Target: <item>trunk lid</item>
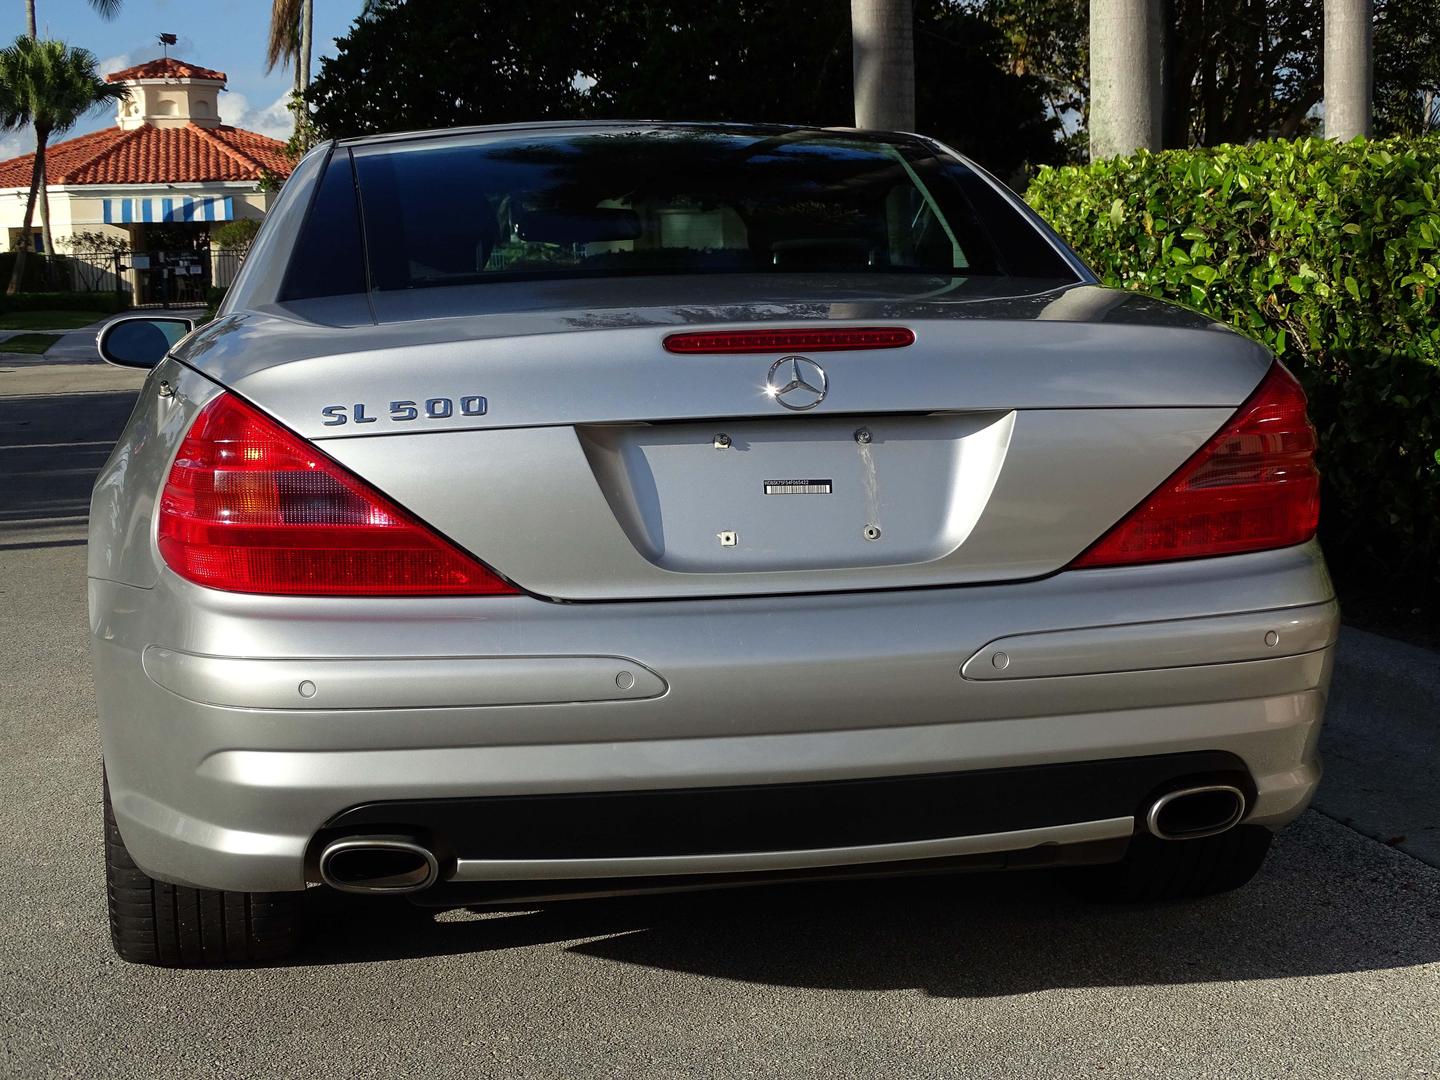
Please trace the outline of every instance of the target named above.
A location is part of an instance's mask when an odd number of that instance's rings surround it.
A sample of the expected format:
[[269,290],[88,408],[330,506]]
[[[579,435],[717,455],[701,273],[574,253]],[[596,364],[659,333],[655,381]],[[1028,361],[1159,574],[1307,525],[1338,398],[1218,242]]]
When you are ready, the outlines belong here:
[[[519,585],[542,595],[579,601],[959,584],[1039,576],[1063,567],[1146,495],[1218,429],[1261,379],[1270,361],[1264,350],[1194,314],[1125,293],[1018,280],[886,280],[867,290],[845,280],[754,281],[711,277],[487,286],[387,295],[368,325],[342,299],[236,316],[191,339],[184,359],[251,400]],[[898,349],[798,353],[823,372],[824,398],[801,412],[785,408],[765,389],[784,353],[675,355],[663,349],[664,336],[677,330],[810,326],[903,325],[915,333],[914,344]]]

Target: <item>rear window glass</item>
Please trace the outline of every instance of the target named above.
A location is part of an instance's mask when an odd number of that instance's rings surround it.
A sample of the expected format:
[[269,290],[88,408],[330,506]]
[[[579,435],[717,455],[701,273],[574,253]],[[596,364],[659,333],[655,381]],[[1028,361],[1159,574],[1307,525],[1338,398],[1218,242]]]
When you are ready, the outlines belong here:
[[281,290],[281,299],[290,300],[363,292],[365,288],[362,241],[349,152],[339,149],[332,153],[295,246]]
[[549,133],[465,142],[451,140],[357,147],[354,156],[372,289],[395,290],[541,277],[734,272],[838,272],[997,275],[1073,279],[1074,272],[1036,230],[974,171],[915,142],[886,142],[821,132],[750,133],[682,129],[614,132]]

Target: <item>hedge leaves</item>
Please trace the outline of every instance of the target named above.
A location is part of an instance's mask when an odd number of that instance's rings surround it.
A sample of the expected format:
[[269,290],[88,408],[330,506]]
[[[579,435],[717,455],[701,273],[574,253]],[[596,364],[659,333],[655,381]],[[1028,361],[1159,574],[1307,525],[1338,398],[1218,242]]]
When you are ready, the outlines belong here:
[[1440,593],[1440,137],[1335,143],[1312,139],[1151,153],[1040,172],[1025,196],[1108,284],[1187,303],[1269,346],[1303,379],[1321,437],[1326,496],[1322,527],[1327,553],[1343,581],[1385,585],[1420,600]]

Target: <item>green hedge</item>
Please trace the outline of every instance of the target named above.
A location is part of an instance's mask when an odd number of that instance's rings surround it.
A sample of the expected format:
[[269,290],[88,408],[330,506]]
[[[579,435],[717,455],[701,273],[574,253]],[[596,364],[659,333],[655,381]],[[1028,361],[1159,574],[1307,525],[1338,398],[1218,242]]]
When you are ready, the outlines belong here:
[[[71,280],[71,273],[64,256],[54,257],[55,266],[52,276],[50,264],[52,260],[32,252],[27,254],[20,284],[22,291],[38,291],[50,288],[53,281],[60,288],[66,288]],[[17,253],[13,251],[0,251],[0,290],[8,285],[12,275]]]
[[129,296],[108,291],[100,292],[22,292],[14,294],[3,294],[3,284],[0,284],[0,312],[15,311],[60,310],[98,311],[113,313],[126,310],[129,305]]
[[1325,484],[1321,539],[1342,584],[1383,588],[1421,603],[1440,599],[1440,136],[1337,144],[1312,139],[1139,155],[1040,172],[1025,197],[1072,245],[1106,283],[1186,303],[1268,345],[1303,379],[1320,436]]

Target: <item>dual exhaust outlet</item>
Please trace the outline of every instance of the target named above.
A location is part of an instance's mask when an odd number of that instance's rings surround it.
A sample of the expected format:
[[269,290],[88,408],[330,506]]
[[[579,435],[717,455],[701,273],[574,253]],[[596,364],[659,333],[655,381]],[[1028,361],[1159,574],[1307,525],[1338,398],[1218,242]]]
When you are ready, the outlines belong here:
[[[439,863],[433,851],[414,837],[398,835],[344,837],[331,842],[322,850],[319,860],[319,876],[328,886],[349,893],[404,895],[428,889],[439,880]],[[1147,833],[1164,840],[1186,840],[1218,835],[1237,825],[1246,813],[1246,797],[1240,789],[1230,784],[1209,784],[1176,789],[1154,799],[1144,811],[1141,821]]]

